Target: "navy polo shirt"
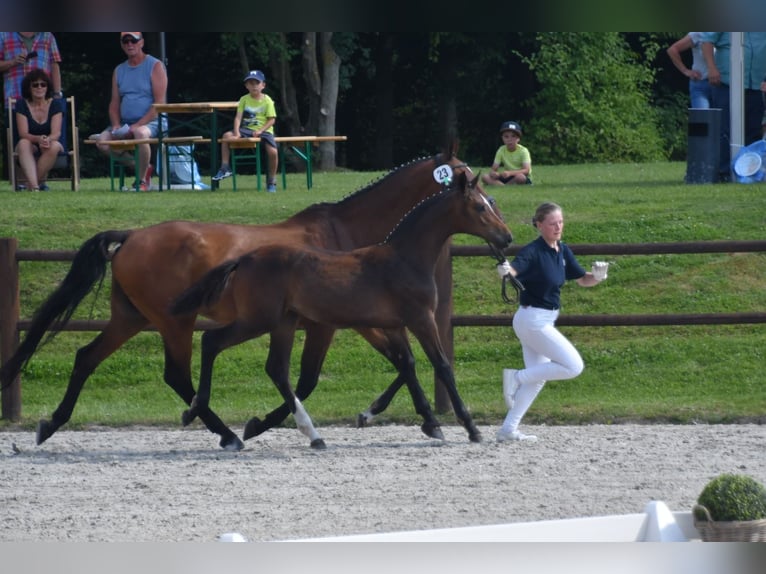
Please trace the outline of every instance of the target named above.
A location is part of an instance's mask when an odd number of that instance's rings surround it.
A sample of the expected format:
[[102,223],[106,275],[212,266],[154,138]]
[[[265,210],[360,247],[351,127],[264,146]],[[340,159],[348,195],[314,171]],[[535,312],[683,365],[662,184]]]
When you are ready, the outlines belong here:
[[573,280],[584,276],[586,272],[578,262],[570,248],[564,242],[559,242],[558,251],[547,244],[541,236],[522,247],[510,265],[516,270],[519,281],[524,285],[525,289],[520,295],[520,304],[552,310],[560,308],[560,290],[566,280]]

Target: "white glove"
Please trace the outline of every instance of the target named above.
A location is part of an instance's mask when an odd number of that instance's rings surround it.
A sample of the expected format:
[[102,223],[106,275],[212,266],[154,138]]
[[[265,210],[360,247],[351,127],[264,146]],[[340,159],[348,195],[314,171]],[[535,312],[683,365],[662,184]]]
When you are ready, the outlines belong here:
[[609,265],[609,263],[604,261],[595,261],[592,266],[592,274],[597,281],[600,282],[606,279]]
[[498,273],[501,278],[504,278],[506,275],[511,274],[511,267],[508,261],[506,260],[501,263],[499,263],[496,267]]

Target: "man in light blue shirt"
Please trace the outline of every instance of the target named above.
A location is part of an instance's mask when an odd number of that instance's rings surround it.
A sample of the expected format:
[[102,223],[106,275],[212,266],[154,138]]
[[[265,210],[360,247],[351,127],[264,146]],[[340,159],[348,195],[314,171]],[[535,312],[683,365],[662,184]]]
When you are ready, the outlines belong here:
[[[702,36],[702,49],[708,68],[708,80],[712,88],[712,107],[722,109],[720,148],[721,152],[719,174],[721,181],[728,181],[730,177],[730,74],[731,40],[729,32],[704,32]],[[743,32],[743,73],[745,132],[745,146],[763,137],[761,123],[764,116],[764,101],[760,86],[766,79],[766,32]]]

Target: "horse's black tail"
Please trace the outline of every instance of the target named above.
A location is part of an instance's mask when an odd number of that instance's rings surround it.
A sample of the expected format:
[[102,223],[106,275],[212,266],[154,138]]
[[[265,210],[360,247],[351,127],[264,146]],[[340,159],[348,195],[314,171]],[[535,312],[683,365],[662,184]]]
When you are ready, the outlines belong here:
[[231,275],[239,266],[240,260],[236,259],[227,261],[209,271],[197,282],[187,289],[171,304],[170,311],[172,315],[180,315],[197,311],[203,307],[211,306],[219,300],[228,282]]
[[106,231],[97,234],[85,242],[76,254],[69,271],[60,285],[36,311],[24,339],[14,354],[0,369],[0,382],[3,388],[12,382],[26,365],[39,346],[44,335],[49,330],[48,336],[43,344],[51,340],[67,323],[79,304],[93,289],[97,282],[101,285],[105,276],[107,264],[116,250],[130,235],[131,231]]

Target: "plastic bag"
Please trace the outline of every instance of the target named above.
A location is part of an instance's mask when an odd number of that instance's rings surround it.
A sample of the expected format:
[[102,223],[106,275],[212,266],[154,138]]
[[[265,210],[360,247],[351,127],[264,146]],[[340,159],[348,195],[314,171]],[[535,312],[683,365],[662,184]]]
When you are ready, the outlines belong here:
[[733,159],[731,165],[732,170],[734,173],[735,181],[739,183],[752,183],[764,181],[766,178],[766,140],[759,140],[749,145],[742,147]]
[[[210,187],[202,182],[197,163],[193,156],[194,145],[167,145],[166,152],[169,162],[169,183],[172,185],[179,185],[192,187],[202,189],[210,189]],[[161,165],[159,159],[156,164]]]

